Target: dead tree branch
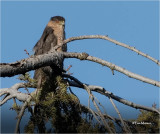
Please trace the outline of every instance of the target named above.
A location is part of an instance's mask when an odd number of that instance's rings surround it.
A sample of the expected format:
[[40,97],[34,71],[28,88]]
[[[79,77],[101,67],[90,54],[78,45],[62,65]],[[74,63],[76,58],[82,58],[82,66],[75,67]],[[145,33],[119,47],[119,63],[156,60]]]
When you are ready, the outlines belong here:
[[4,88],[0,89],[0,96],[5,95],[7,95],[7,97],[5,96],[0,102],[0,106],[7,102],[9,100],[13,98],[15,98],[19,100],[19,101],[23,101],[23,102],[27,100],[28,99],[30,95],[26,94],[27,93],[22,93],[17,90],[20,88],[26,88],[24,87],[36,88],[34,86],[26,83],[18,83],[14,85],[10,88]]
[[87,60],[101,64],[101,65],[109,67],[111,70],[115,70],[128,76],[128,77],[136,79],[146,83],[148,83],[158,87],[160,87],[160,82],[158,81],[153,80],[149,78],[142,76],[138,74],[133,73],[129,71],[124,68],[121,67],[109,62],[96,57],[90,56],[85,53],[70,53],[64,52],[63,54],[65,58],[76,58],[82,60]]
[[139,50],[138,50],[134,47],[128,45],[124,43],[122,43],[111,38],[107,36],[101,35],[83,35],[85,36],[72,37],[65,40],[64,40],[63,44],[60,44],[60,45],[56,47],[56,50],[59,46],[60,47],[64,44],[68,43],[72,41],[78,40],[89,39],[101,39],[109,41],[115,44],[128,49],[137,53],[137,54],[142,56],[154,62],[159,65],[160,65],[160,64],[159,60],[156,59],[152,57],[147,54],[144,53]]
[[[98,86],[90,85],[86,84],[91,91],[94,91],[106,96],[107,97],[109,96],[113,99],[121,103],[134,108],[139,109],[146,110],[151,112],[155,112],[159,114],[160,114],[160,110],[159,112],[156,108],[152,107],[152,108],[144,106],[137,104],[134,103],[124,99],[120,97],[115,95],[111,92],[108,91],[104,88],[100,86]],[[80,81],[74,77],[66,74],[63,74],[63,76],[72,80],[73,81],[68,81],[69,85],[72,86],[81,88],[85,88],[80,84],[79,83]]]
[[19,61],[12,63],[0,63],[0,77],[9,77],[19,74],[23,74],[29,71],[37,69],[44,66],[54,65],[57,66],[59,65],[63,58],[63,55],[62,54],[57,52],[52,52],[54,53],[40,55],[36,56],[32,56],[29,58],[23,59],[20,61]]
[[121,115],[118,109],[110,96],[107,97],[110,99],[110,100],[113,106],[117,113],[122,124],[122,127],[125,132],[129,132],[129,130],[127,130],[128,125],[127,127],[123,120]]
[[[18,119],[16,124],[15,133],[18,133],[18,131],[21,130],[19,129],[20,121],[21,121],[23,115],[24,115],[25,109],[26,109],[28,102],[30,102],[30,101],[32,97],[30,95],[24,103],[19,114],[18,114],[17,118]],[[20,133],[20,132],[19,133]]]

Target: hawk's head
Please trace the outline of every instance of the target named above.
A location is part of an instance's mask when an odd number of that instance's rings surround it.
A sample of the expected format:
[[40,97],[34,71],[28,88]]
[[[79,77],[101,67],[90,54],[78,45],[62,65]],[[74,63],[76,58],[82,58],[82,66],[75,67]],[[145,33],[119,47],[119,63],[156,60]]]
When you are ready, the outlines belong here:
[[55,17],[51,17],[50,22],[51,20],[53,24],[54,22],[55,26],[56,24],[59,25],[64,25],[65,23],[65,19],[63,17],[59,16],[53,16]]

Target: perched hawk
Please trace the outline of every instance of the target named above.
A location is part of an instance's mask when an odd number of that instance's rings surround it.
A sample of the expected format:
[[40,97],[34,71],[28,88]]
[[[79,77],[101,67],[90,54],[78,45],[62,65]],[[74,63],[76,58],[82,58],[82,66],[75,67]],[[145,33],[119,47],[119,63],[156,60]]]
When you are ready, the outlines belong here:
[[[51,17],[51,18],[46,27],[40,39],[34,47],[35,54],[33,55],[39,55],[47,53],[53,51],[53,48],[57,45],[62,43],[65,38],[65,30],[64,32],[65,24],[65,19],[63,17],[59,16],[54,16],[56,17]],[[49,78],[53,77],[54,74],[58,72],[57,67],[53,66],[46,66],[48,67],[43,67],[36,70],[35,69],[34,79],[37,80],[37,88],[41,88],[43,83]],[[67,51],[67,47],[66,44],[61,47],[58,48],[57,51]]]

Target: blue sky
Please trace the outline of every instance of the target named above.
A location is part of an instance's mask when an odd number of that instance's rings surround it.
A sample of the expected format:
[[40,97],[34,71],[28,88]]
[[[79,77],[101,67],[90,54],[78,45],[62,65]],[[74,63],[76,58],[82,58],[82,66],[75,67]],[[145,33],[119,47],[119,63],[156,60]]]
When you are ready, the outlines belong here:
[[[157,59],[159,59],[159,26],[158,1],[142,1],[144,2],[136,1],[96,1],[89,2],[85,1],[50,1],[46,2],[42,1],[36,2],[32,1],[28,2],[10,1],[6,2],[2,1],[1,4],[1,62],[13,62],[28,57],[23,50],[26,49],[31,54],[33,54],[32,49],[41,36],[41,35],[51,16],[62,15],[66,20],[66,38],[74,36],[99,34],[102,35],[107,35],[112,38],[135,47]],[[87,61],[80,61],[76,59],[65,59],[65,69],[70,65],[74,66],[69,71],[77,78],[81,81],[89,84],[102,86],[107,90],[123,98],[136,103],[147,106],[151,106],[154,102],[158,105],[159,101],[159,88],[130,78],[116,71],[114,76],[109,69],[98,64]],[[143,57],[138,55],[135,53],[126,49],[104,40],[93,39],[91,40],[84,40],[68,43],[68,52],[86,52],[93,56],[95,56],[125,68],[133,72],[158,81],[159,79],[159,69],[157,65]],[[115,102],[121,113],[124,118],[133,118],[137,116],[138,110],[122,105],[117,102]],[[11,100],[4,106],[2,106],[2,122],[5,125],[7,124],[12,126],[13,121],[8,122],[8,121],[3,122],[7,117],[12,118],[14,121],[13,111],[8,110],[13,101]],[[111,115],[117,116],[108,99],[98,94],[95,94],[97,97],[105,107],[107,112]],[[1,78],[1,88],[9,87],[18,82],[17,76],[10,78]],[[73,92],[79,96],[81,103],[86,104],[88,100],[87,92],[80,89],[73,88]],[[4,132],[7,131],[2,126]],[[25,122],[26,118],[21,121]]]

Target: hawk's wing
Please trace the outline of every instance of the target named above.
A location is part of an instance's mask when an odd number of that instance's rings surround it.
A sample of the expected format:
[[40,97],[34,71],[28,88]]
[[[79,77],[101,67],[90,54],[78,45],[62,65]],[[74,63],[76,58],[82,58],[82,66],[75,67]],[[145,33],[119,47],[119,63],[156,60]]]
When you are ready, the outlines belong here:
[[47,52],[51,49],[51,44],[52,42],[53,46],[56,46],[57,42],[57,39],[53,32],[53,29],[50,27],[46,26],[46,27],[40,39],[34,47],[35,54],[33,55],[38,55],[43,54]]
[[[40,39],[36,44],[33,49],[34,49],[35,53],[34,55],[39,55],[49,52],[50,48],[51,50],[51,43],[52,45],[52,46],[56,46],[57,42],[57,39],[53,32],[53,29],[50,27],[46,26],[46,27]],[[34,79],[38,80],[43,78],[39,78],[43,76],[44,77],[45,77],[44,74],[45,76],[44,70],[46,73],[50,73],[52,71],[51,67],[47,66],[47,67],[40,68],[35,70],[34,77]]]

